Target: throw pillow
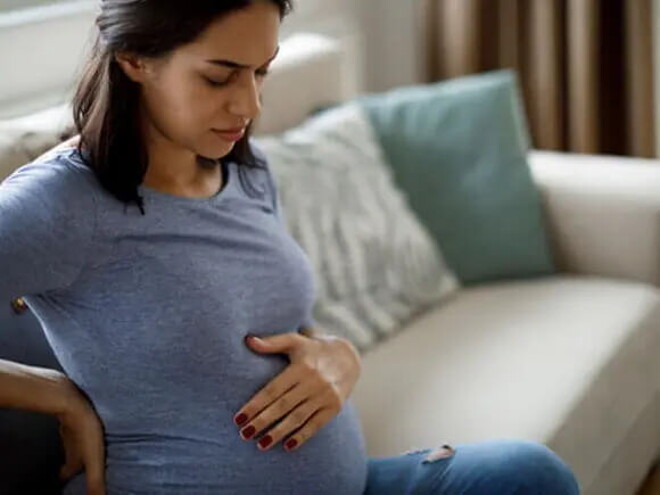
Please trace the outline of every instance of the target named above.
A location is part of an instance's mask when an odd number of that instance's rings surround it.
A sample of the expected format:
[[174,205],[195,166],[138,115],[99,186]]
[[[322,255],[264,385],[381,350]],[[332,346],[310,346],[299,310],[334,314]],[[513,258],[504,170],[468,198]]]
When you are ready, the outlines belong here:
[[449,265],[465,285],[500,279],[520,278],[550,274],[556,271],[543,222],[540,196],[534,184],[526,158],[528,147],[526,128],[514,74],[509,71],[500,71],[434,84],[397,89],[387,93],[363,97],[359,101],[368,114],[394,173],[397,183],[407,194],[412,208],[440,245]]
[[457,279],[447,268],[438,247],[410,210],[405,197],[396,187],[368,119],[359,105],[351,104],[327,112],[280,136],[260,138],[255,141],[268,158],[276,183],[283,216],[289,231],[307,254],[314,269],[317,294],[314,316],[317,324],[327,332],[349,338],[362,353],[380,340],[393,334],[414,316],[445,298],[457,288]]

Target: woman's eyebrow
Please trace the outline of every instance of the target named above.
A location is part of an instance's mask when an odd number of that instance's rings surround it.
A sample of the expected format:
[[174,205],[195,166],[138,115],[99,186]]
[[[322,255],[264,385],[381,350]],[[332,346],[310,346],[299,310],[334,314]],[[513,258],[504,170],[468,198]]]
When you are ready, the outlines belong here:
[[[248,65],[242,64],[234,61],[223,59],[210,59],[205,61],[212,64],[230,68],[235,69],[249,69],[252,68]],[[274,60],[279,52],[280,48],[279,45],[276,50],[274,55],[261,66],[266,65]]]

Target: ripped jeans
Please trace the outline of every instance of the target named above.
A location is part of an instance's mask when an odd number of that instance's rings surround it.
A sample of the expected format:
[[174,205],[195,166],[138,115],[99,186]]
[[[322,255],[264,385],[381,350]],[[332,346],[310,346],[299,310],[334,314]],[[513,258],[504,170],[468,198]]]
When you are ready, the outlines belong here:
[[579,488],[576,479],[566,464],[546,446],[532,442],[509,440],[500,440],[449,447],[445,446],[434,449],[422,449],[391,457],[369,458],[367,489],[363,495],[579,495]]

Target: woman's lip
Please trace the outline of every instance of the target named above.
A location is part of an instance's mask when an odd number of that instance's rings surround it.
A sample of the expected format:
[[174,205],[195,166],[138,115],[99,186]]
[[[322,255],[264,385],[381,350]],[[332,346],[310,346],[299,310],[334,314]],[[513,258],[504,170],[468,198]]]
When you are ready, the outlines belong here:
[[241,128],[225,129],[213,129],[214,131],[219,132],[231,134],[235,134],[242,133],[245,129],[245,127],[239,127]]
[[239,141],[243,136],[245,129],[241,128],[236,130],[222,130],[212,129],[214,133],[225,139],[229,141]]

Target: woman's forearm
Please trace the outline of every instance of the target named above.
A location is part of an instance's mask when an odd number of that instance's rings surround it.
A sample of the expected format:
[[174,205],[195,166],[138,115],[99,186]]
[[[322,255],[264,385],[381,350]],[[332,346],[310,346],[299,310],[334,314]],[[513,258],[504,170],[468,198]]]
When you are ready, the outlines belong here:
[[55,370],[28,366],[0,359],[0,408],[19,409],[55,415],[61,415],[66,412],[69,402],[71,385],[65,375]]

